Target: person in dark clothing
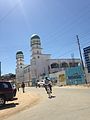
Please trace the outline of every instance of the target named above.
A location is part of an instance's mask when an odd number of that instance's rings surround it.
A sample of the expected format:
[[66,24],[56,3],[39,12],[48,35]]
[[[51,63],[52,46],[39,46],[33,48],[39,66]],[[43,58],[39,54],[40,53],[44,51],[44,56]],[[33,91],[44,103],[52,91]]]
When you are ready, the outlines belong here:
[[47,91],[47,86],[51,87],[50,88],[51,94],[52,92],[52,84],[51,80],[47,77],[45,77],[45,82],[44,86],[46,91]]
[[25,91],[25,85],[23,81],[21,85],[23,92],[24,94]]
[[18,92],[20,87],[20,86],[18,82],[16,85]]

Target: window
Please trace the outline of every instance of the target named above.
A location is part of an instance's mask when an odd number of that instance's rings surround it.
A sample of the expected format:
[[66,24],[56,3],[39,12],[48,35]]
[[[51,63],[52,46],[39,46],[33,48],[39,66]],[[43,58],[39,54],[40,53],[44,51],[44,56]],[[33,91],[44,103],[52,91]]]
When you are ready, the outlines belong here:
[[3,89],[3,85],[4,84],[0,83],[0,89]]
[[2,82],[4,83],[0,83],[0,87],[3,89],[4,88],[11,88],[11,84],[7,82]]
[[52,63],[51,66],[51,68],[59,68],[59,64],[57,63]]
[[64,68],[68,67],[68,64],[65,62],[64,61],[61,65],[62,68]]
[[3,87],[6,88],[8,88],[8,84],[4,83],[3,82]]

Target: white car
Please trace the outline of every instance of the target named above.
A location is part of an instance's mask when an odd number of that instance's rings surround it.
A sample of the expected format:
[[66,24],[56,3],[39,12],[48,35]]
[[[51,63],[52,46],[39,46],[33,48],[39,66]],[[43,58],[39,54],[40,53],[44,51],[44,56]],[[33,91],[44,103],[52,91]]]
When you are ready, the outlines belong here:
[[40,87],[43,87],[45,83],[44,81],[40,81],[36,84]]

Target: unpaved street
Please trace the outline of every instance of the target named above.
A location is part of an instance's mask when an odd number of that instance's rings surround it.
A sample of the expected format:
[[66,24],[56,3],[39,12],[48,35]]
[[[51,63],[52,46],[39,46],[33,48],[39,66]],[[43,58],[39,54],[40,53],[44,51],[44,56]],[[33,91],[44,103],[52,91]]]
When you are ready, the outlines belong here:
[[6,120],[90,120],[90,88],[66,88],[54,87],[53,90],[53,95],[52,99],[49,99],[46,94],[44,88],[28,88],[26,92],[28,92],[32,93],[32,91],[36,93],[40,98],[39,102],[35,105],[24,110],[20,111],[17,113],[12,115],[7,118],[3,119]]

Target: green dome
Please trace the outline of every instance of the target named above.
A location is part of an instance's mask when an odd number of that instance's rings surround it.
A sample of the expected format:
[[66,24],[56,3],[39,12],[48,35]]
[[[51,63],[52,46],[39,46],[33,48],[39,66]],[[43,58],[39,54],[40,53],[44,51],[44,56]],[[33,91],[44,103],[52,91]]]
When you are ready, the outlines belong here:
[[31,37],[31,41],[33,39],[40,39],[40,38],[37,34],[33,34]]
[[20,54],[24,54],[23,53],[22,51],[18,51],[16,54],[16,55]]

